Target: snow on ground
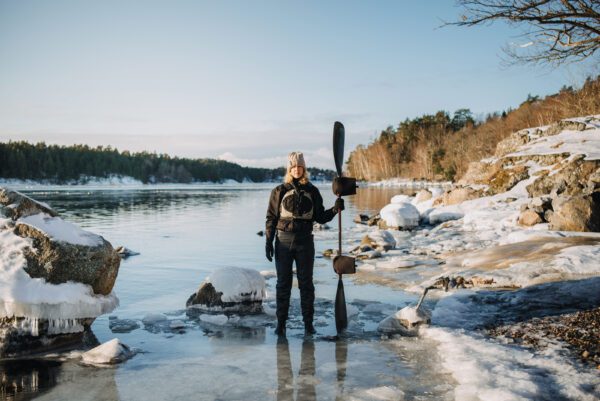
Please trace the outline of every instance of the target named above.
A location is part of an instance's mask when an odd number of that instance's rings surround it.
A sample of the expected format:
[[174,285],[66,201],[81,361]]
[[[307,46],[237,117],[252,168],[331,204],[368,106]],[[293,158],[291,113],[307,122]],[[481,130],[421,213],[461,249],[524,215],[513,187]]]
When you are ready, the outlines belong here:
[[[112,293],[107,296],[103,296],[94,294],[91,287],[85,284],[70,282],[56,285],[48,283],[42,278],[32,278],[25,272],[26,260],[23,254],[23,250],[32,245],[30,240],[17,236],[10,230],[0,228],[0,317],[10,317],[14,316],[27,317],[34,319],[61,319],[92,318],[111,311],[118,306],[118,298]],[[8,222],[8,219],[0,219],[0,227],[5,227]]]
[[23,217],[17,220],[17,224],[24,224],[32,227],[44,233],[54,241],[70,243],[71,244],[88,246],[93,247],[102,245],[103,242],[101,237],[93,233],[86,231],[75,225],[66,221],[59,217],[52,217],[44,213]]
[[[395,207],[402,202],[410,202],[417,207],[421,221],[436,226],[431,228],[422,226],[397,238],[398,248],[383,253],[381,259],[358,262],[357,269],[370,280],[388,285],[396,286],[420,293],[442,277],[463,277],[481,285],[505,289],[453,289],[447,292],[431,290],[426,299],[426,305],[433,308],[431,326],[419,329],[422,335],[437,341],[444,368],[453,375],[458,384],[454,393],[457,400],[600,399],[600,378],[573,360],[571,353],[557,342],[546,341],[547,346],[541,350],[528,349],[486,337],[481,330],[485,327],[503,322],[516,322],[528,318],[571,312],[600,305],[600,233],[550,232],[546,223],[524,228],[517,224],[521,206],[529,202],[526,187],[536,179],[535,172],[548,168],[529,160],[525,164],[529,168],[530,178],[523,180],[507,192],[447,206],[432,206],[439,192],[427,201],[417,202],[415,198],[395,197],[387,207]],[[545,127],[529,129],[532,141],[509,156],[539,155],[565,153],[586,155],[586,159],[600,159],[600,120],[579,119],[589,125],[585,131],[565,131],[553,136],[538,135]],[[408,181],[390,180],[378,186],[409,186]],[[348,237],[357,243],[363,230],[348,230]]]
[[421,335],[438,341],[444,368],[451,372],[458,384],[454,392],[457,400],[478,400],[565,399],[596,400],[600,393],[600,378],[597,374],[584,372],[579,365],[568,357],[568,352],[550,339],[541,339],[546,347],[541,351],[505,344],[498,340],[484,337],[478,330],[491,324],[517,321],[534,317],[541,317],[567,311],[590,308],[600,303],[600,292],[596,290],[600,284],[600,276],[586,279],[556,282],[530,286],[516,291],[463,291],[437,301],[432,317],[432,327],[421,328]]
[[435,340],[439,343],[438,349],[443,361],[442,367],[450,372],[458,383],[454,391],[455,399],[464,401],[477,400],[495,400],[510,401],[514,400],[557,399],[597,400],[600,395],[600,380],[597,374],[582,372],[577,364],[564,357],[564,350],[559,346],[549,347],[543,351],[534,353],[530,350],[517,347],[508,347],[495,341],[476,334],[470,334],[461,329],[450,329],[431,327],[420,331],[424,336]]
[[[536,138],[532,133],[537,130],[531,130],[529,135],[533,140],[524,146],[519,151],[506,155],[509,157],[517,156],[546,155],[561,154],[567,152],[573,155],[580,154],[585,156],[585,160],[596,160],[600,159],[600,116],[592,116],[587,118],[567,119],[563,121],[572,121],[585,123],[587,127],[585,131],[565,130],[556,135],[544,136]],[[596,119],[589,120],[593,117]]]
[[393,178],[374,182],[368,182],[366,185],[376,187],[394,187],[414,189],[423,189],[431,187],[451,188],[453,184],[449,181],[445,182],[435,182],[416,180],[401,178]]

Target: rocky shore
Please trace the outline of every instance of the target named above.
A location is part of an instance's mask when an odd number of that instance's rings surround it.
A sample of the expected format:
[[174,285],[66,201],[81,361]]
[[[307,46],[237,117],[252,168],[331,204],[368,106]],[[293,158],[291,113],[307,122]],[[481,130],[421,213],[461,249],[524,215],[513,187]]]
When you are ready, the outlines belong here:
[[488,334],[495,337],[507,339],[511,342],[521,345],[540,349],[546,347],[550,344],[557,342],[571,350],[583,363],[593,366],[600,371],[600,307],[594,309],[538,318],[534,318],[521,322],[498,326],[487,330]]

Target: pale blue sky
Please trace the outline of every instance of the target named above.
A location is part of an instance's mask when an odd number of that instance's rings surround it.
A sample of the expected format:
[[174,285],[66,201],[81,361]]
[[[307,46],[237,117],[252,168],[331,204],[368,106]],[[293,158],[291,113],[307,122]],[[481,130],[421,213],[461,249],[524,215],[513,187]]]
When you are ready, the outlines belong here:
[[0,141],[19,140],[64,144],[110,145],[121,150],[146,150],[186,157],[224,157],[249,166],[280,166],[289,150],[304,150],[309,165],[333,168],[330,150],[333,121],[340,120],[347,126],[347,154],[357,143],[367,143],[387,126],[426,113],[470,107],[477,115],[517,106],[530,94],[545,95],[557,91],[562,85],[579,85],[590,70],[579,65],[552,70],[530,67],[501,67],[501,47],[507,43],[524,43],[516,31],[502,24],[478,28],[439,27],[443,21],[457,18],[461,11],[450,1],[126,1],[0,0]]

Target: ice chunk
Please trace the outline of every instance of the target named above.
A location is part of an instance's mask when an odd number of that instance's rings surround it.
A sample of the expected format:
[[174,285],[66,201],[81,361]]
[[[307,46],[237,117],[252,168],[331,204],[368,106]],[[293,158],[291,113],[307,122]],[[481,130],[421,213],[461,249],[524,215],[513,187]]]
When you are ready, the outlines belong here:
[[220,326],[227,324],[229,320],[227,316],[223,314],[215,315],[205,314],[201,314],[200,316],[199,314],[199,319],[204,322],[216,325],[222,325]]
[[115,338],[92,349],[82,354],[82,362],[89,364],[98,364],[102,365],[107,364],[114,364],[122,362],[132,357],[136,352],[132,350],[126,345],[120,342],[119,339]]
[[185,323],[181,320],[173,320],[172,322],[171,320],[169,327],[172,329],[177,329],[184,328],[186,327]]

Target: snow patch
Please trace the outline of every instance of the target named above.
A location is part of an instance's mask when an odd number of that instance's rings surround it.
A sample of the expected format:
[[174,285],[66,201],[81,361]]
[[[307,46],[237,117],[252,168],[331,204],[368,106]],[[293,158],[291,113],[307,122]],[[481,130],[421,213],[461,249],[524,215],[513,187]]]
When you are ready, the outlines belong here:
[[93,233],[86,231],[75,225],[65,221],[59,217],[52,217],[44,213],[37,214],[21,218],[17,220],[17,224],[23,224],[34,228],[42,232],[55,241],[92,247],[100,246],[103,242],[101,237]]

